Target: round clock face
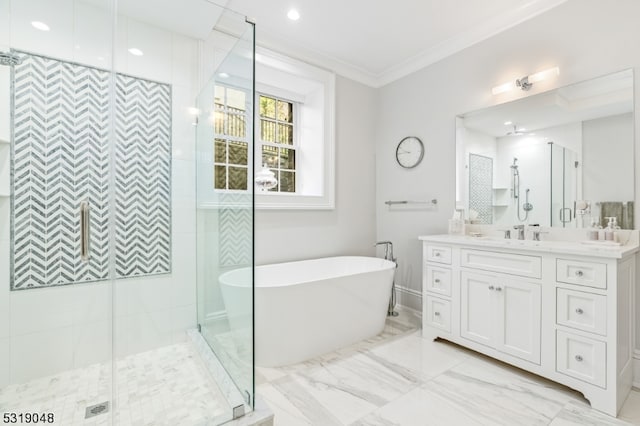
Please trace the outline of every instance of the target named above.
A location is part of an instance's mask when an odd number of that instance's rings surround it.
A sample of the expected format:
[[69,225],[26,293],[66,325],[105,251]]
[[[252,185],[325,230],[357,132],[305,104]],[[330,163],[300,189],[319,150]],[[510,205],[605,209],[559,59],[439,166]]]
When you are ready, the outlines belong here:
[[409,136],[401,140],[396,149],[396,159],[399,165],[405,168],[412,168],[418,165],[422,161],[424,154],[424,147],[422,142],[418,137]]

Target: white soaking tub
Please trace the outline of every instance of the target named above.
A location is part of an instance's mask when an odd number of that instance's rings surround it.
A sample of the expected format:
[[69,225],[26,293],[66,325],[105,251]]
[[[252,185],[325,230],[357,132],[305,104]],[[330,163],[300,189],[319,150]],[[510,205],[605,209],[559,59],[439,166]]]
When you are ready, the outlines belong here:
[[[294,364],[373,336],[381,332],[384,327],[396,263],[373,257],[341,256],[260,266],[256,267],[255,300],[255,346],[256,365],[270,367]],[[251,268],[243,268],[228,272],[220,276],[221,289],[231,324],[235,329],[248,328],[250,318],[250,298]]]

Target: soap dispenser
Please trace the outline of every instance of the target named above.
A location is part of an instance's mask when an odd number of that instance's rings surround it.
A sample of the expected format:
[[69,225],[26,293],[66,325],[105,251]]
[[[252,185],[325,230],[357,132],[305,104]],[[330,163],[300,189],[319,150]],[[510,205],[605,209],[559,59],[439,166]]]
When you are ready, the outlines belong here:
[[603,229],[602,228],[599,224],[597,219],[593,218],[591,222],[590,228],[588,229],[587,234],[588,240],[590,240],[594,241],[599,239],[599,229]]
[[608,221],[607,227],[605,228],[604,235],[606,241],[614,241],[614,231],[616,219],[615,217],[605,217]]

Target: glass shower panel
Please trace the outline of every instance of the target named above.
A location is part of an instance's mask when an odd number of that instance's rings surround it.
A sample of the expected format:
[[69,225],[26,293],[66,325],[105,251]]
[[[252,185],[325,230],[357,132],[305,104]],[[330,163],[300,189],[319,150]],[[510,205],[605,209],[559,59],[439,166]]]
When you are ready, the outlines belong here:
[[550,143],[550,148],[551,188],[550,187],[551,201],[550,220],[551,226],[566,227],[576,227],[576,221],[574,207],[574,202],[578,196],[579,177],[578,174],[578,155],[573,151],[558,144]]
[[109,220],[112,116],[109,100],[113,92],[112,67],[113,13],[111,0],[80,1],[68,0],[0,0],[0,274],[0,413],[15,413],[18,422],[69,425],[81,424],[92,416],[103,425],[111,422],[112,380],[112,289],[109,245],[111,237]]
[[[231,406],[251,410],[254,402],[253,319],[253,223],[254,201],[253,169],[254,147],[254,27],[242,17],[226,13],[218,24],[224,31],[214,30],[211,37],[215,45],[228,47],[213,58],[214,70],[211,77],[197,98],[199,117],[197,128],[197,207],[198,323],[202,338],[216,355],[223,369],[221,373],[230,379],[234,389],[227,389],[227,396]],[[230,33],[238,34],[236,39],[229,37]]]

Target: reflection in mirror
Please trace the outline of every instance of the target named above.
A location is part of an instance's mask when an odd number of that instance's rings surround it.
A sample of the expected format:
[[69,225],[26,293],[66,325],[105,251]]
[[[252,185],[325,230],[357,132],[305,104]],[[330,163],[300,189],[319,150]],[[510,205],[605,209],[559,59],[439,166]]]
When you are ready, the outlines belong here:
[[509,226],[522,223],[559,227],[589,227],[593,222],[605,227],[609,217],[615,217],[617,225],[625,229],[634,229],[634,197],[633,70],[620,72],[458,116],[456,123],[456,192],[457,208],[465,210],[467,216],[477,223]]

